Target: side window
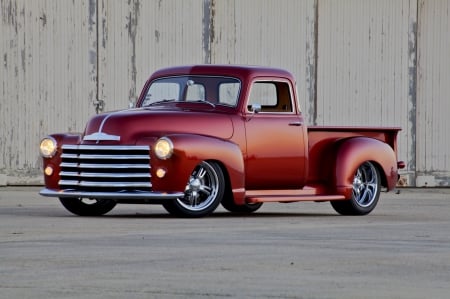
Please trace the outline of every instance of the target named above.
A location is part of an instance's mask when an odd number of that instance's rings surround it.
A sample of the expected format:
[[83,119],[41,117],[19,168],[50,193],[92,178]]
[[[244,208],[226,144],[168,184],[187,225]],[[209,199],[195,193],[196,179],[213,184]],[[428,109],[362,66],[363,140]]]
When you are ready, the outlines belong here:
[[293,111],[293,107],[291,101],[289,85],[284,82],[266,82],[256,82],[252,85],[248,102],[248,110],[251,111],[252,104],[257,104],[261,105],[261,112],[271,112],[288,113]]

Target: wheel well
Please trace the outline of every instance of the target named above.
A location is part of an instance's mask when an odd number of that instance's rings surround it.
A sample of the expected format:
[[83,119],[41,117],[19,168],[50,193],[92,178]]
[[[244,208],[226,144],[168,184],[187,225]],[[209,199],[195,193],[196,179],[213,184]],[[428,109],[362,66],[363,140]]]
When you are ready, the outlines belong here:
[[387,187],[387,179],[384,171],[380,164],[375,161],[368,161],[370,162],[375,166],[378,171],[380,176],[381,182],[380,182],[383,187]]
[[225,188],[224,197],[225,197],[230,200],[234,201],[234,199],[232,191],[231,183],[230,179],[229,174],[226,167],[225,166],[221,161],[217,160],[207,160],[207,162],[213,162],[217,164],[221,169],[224,176],[225,184]]

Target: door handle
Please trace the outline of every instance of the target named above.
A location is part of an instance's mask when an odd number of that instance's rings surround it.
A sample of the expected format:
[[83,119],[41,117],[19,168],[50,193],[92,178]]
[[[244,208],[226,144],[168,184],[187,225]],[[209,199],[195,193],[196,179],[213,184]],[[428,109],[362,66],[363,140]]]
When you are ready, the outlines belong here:
[[300,126],[303,124],[300,122],[293,122],[289,123],[289,126]]

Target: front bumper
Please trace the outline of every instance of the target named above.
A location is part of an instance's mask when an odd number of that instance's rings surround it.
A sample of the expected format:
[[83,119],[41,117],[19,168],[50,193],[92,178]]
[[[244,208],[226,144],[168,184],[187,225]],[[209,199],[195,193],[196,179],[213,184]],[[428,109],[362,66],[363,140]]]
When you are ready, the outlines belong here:
[[177,193],[161,193],[155,192],[137,191],[133,192],[129,191],[123,192],[91,192],[72,190],[55,190],[44,188],[39,193],[40,195],[49,197],[68,198],[86,198],[101,199],[124,200],[154,200],[175,199],[183,197],[184,193],[181,192]]

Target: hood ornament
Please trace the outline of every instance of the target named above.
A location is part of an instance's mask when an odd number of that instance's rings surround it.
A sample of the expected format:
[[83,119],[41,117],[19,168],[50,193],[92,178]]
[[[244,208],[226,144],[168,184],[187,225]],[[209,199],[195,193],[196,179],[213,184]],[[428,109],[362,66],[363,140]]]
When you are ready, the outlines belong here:
[[83,138],[84,141],[97,141],[97,143],[100,141],[120,141],[120,136],[107,134],[102,132],[97,132],[89,135],[85,135]]

